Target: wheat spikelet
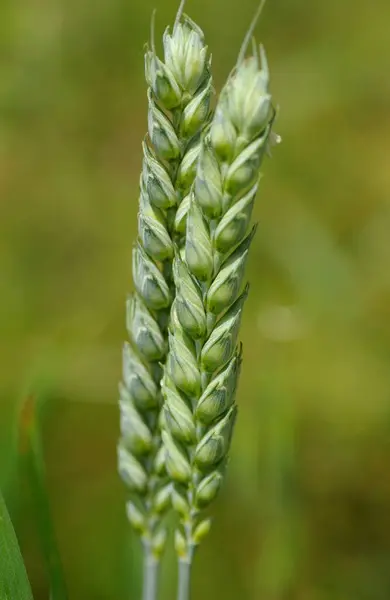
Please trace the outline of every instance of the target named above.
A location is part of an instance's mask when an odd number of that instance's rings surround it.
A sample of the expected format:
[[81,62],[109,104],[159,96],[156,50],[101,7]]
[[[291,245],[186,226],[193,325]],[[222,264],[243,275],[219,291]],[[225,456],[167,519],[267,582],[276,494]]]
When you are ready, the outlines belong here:
[[148,135],[143,144],[143,166],[141,176],[138,221],[138,240],[133,249],[133,275],[135,294],[127,302],[127,327],[132,344],[125,343],[123,354],[123,381],[120,385],[121,436],[118,448],[118,469],[132,496],[127,506],[128,519],[141,536],[146,551],[158,561],[165,543],[165,532],[161,524],[161,517],[169,506],[171,485],[166,475],[159,426],[159,417],[162,400],[160,391],[161,369],[160,364],[164,363],[167,351],[167,327],[170,308],[174,294],[172,275],[172,259],[174,255],[174,243],[180,243],[180,227],[175,227],[176,212],[193,185],[200,146],[200,134],[210,120],[210,99],[212,92],[209,57],[202,31],[187,17],[182,15],[181,5],[172,33],[167,29],[163,36],[164,60],[160,60],[155,53],[153,26],[150,46],[145,53],[145,70],[148,86]]
[[[216,496],[223,480],[236,414],[235,398],[242,357],[238,339],[243,306],[248,293],[248,285],[242,290],[245,266],[255,229],[249,227],[253,205],[258,188],[260,167],[269,143],[274,113],[268,88],[269,76],[264,51],[260,48],[261,62],[257,51],[245,60],[241,58],[222,91],[210,129],[204,137],[198,162],[197,173],[188,206],[184,247],[175,254],[173,269],[176,296],[172,306],[169,330],[169,350],[162,383],[164,402],[162,432],[166,453],[166,470],[174,483],[172,502],[181,519],[181,526],[177,529],[175,541],[180,563],[189,567],[196,547],[209,530],[210,520],[202,518],[202,512]],[[186,599],[185,582],[190,578],[183,570],[182,597]]]

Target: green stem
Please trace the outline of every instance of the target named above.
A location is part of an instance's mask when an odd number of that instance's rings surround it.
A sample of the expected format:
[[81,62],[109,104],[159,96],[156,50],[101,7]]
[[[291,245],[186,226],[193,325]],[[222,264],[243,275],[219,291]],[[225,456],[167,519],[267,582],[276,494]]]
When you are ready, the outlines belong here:
[[192,557],[184,559],[179,559],[178,565],[179,569],[178,585],[178,589],[177,600],[190,600],[191,592],[191,575],[192,561]]
[[143,600],[157,600],[158,593],[158,589],[159,571],[160,562],[153,554],[148,544],[144,544],[144,555],[143,578]]

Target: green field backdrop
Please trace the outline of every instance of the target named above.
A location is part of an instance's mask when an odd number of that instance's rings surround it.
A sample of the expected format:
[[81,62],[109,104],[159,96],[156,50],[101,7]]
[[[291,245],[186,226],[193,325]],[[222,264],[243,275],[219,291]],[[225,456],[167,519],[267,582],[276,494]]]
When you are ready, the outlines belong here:
[[[198,554],[194,570],[194,600],[388,600],[390,593],[390,388],[390,0],[359,1],[269,0],[255,34],[265,44],[272,74],[272,92],[280,110],[276,129],[284,140],[266,163],[255,212],[259,225],[248,267],[251,290],[243,321],[244,362],[238,398],[239,410],[227,483],[211,514],[215,516],[212,532]],[[0,0],[0,480],[16,526],[36,600],[47,600],[48,592],[29,489],[17,465],[15,434],[18,406],[32,389],[47,398],[43,432],[52,510],[72,600],[139,600],[140,547],[124,521],[125,492],[117,476],[115,450],[118,433],[117,385],[120,375],[125,296],[131,289],[131,246],[135,237],[141,142],[146,130],[146,91],[143,76],[143,52],[153,8],[157,7],[157,35],[175,18],[176,0]],[[235,60],[242,39],[256,7],[255,0],[187,0],[187,12],[203,27],[213,56],[215,86],[219,90]],[[175,560],[171,551],[165,556],[162,600],[173,600],[175,585]]]

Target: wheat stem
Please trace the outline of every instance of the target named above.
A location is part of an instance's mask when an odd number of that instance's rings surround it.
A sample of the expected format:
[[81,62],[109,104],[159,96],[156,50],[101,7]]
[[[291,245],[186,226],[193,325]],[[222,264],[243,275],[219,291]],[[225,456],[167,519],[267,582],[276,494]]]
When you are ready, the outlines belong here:
[[144,553],[143,576],[143,594],[142,596],[143,600],[156,600],[158,596],[158,587],[159,577],[160,561],[154,555],[149,544],[144,544]]
[[178,583],[177,600],[190,600],[191,594],[191,579],[192,559],[189,560],[179,559],[178,564],[179,573],[178,574]]

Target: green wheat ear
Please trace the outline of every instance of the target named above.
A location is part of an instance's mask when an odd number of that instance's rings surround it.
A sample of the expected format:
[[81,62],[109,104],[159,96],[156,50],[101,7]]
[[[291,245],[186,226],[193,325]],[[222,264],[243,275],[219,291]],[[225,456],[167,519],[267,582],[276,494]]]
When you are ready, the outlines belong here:
[[166,532],[161,520],[170,505],[171,484],[165,469],[164,449],[162,445],[159,424],[162,401],[160,382],[168,348],[168,322],[174,291],[172,276],[172,262],[176,245],[182,243],[183,223],[188,207],[188,196],[195,177],[202,130],[211,122],[210,103],[212,84],[210,65],[211,60],[201,29],[182,13],[184,1],[181,3],[172,32],[167,28],[163,36],[164,60],[159,59],[155,51],[153,18],[151,43],[145,54],[145,72],[148,85],[148,134],[143,144],[143,163],[140,185],[138,221],[138,239],[133,250],[133,276],[135,292],[127,301],[127,327],[131,341],[123,346],[123,380],[120,386],[121,436],[118,448],[118,469],[131,495],[127,508],[127,514],[130,522],[141,537],[144,546],[146,563],[151,566],[145,580],[144,598],[154,598],[156,594],[156,566],[164,549]]
[[162,422],[167,471],[174,485],[172,501],[182,523],[176,532],[175,542],[179,560],[179,600],[189,598],[190,569],[195,549],[210,529],[210,519],[204,519],[202,514],[216,496],[223,480],[237,411],[235,399],[242,357],[238,339],[243,308],[248,292],[248,285],[242,291],[245,267],[254,232],[250,227],[251,214],[258,187],[262,159],[269,145],[274,112],[269,91],[269,74],[264,49],[254,47],[253,55],[244,59],[246,40],[238,62],[221,93],[211,125],[202,142],[196,177],[190,198],[184,247],[174,258],[173,271],[176,295],[171,311],[169,331],[169,350],[162,383],[164,405]]

